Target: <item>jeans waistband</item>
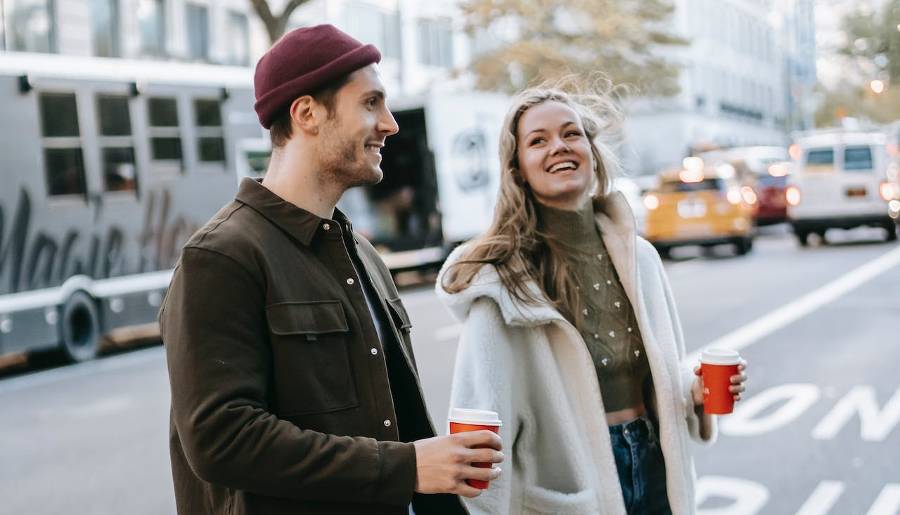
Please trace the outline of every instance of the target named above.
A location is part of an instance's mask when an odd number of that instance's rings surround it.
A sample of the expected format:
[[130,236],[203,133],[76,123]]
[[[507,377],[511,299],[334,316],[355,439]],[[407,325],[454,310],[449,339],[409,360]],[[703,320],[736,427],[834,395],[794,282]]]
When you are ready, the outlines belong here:
[[645,439],[652,442],[657,440],[656,428],[647,414],[644,414],[633,420],[620,424],[609,426],[610,435],[614,440],[619,439],[623,439],[631,442]]

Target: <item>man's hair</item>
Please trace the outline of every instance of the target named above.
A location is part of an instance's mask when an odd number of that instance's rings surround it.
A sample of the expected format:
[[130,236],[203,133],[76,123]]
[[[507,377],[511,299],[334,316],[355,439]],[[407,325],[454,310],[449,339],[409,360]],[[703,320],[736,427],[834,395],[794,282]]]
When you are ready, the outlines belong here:
[[[335,99],[338,92],[341,88],[349,82],[350,74],[348,74],[327,84],[315,91],[309,94],[317,102],[325,106],[327,111],[329,120],[334,118],[335,114]],[[292,123],[290,113],[290,105],[273,122],[269,130],[272,147],[277,148],[283,147],[292,136]]]

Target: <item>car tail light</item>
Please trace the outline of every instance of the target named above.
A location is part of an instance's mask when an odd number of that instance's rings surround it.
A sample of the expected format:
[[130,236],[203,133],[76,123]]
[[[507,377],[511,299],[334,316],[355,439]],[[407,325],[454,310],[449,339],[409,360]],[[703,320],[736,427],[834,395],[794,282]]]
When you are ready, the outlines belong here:
[[745,186],[741,188],[741,195],[746,203],[752,205],[756,203],[758,199],[757,195],[753,188],[749,186]]
[[652,194],[648,194],[643,197],[643,202],[645,207],[649,210],[654,210],[658,208],[660,203],[659,199],[656,195]]
[[894,184],[887,182],[881,182],[879,189],[879,193],[883,200],[888,201],[893,200],[896,196],[896,189]]
[[788,204],[792,206],[796,206],[800,204],[801,199],[801,195],[800,191],[798,187],[792,185],[787,188],[785,192],[785,198]]

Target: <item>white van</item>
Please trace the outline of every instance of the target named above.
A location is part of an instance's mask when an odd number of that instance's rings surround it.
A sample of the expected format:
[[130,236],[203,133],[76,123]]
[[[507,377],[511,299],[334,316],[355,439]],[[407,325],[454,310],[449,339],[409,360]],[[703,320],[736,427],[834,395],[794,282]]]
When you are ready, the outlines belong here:
[[890,180],[887,173],[890,162],[886,149],[886,139],[882,133],[870,133],[833,131],[813,134],[798,139],[792,153],[798,161],[786,191],[789,221],[800,244],[806,247],[809,234],[815,233],[822,237],[827,229],[834,228],[848,229],[863,226],[881,227],[887,231],[887,241],[897,240],[896,220],[889,214],[900,196],[896,182]]

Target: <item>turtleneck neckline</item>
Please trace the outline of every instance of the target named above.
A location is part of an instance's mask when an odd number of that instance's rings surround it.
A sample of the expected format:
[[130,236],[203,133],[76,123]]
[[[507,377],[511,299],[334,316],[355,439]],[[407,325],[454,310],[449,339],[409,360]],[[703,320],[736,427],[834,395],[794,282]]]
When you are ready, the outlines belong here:
[[545,231],[555,236],[562,244],[572,247],[578,248],[598,238],[598,230],[596,226],[592,200],[588,198],[577,210],[568,210],[547,206],[536,201],[538,210],[540,227]]

